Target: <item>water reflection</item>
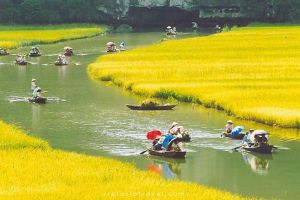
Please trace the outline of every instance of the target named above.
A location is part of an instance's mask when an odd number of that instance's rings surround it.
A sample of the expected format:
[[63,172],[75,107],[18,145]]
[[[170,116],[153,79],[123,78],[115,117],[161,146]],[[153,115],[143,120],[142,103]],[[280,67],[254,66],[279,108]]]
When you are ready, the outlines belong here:
[[41,105],[36,104],[32,104],[31,109],[32,107],[32,126],[33,130],[34,128],[39,126],[40,117]]
[[182,170],[181,169],[182,162],[183,163],[185,163],[185,160],[181,160],[165,159],[167,160],[161,159],[163,160],[158,159],[154,159],[152,163],[150,163],[147,167],[148,171],[158,174],[168,179],[173,179],[180,178]]
[[270,160],[274,159],[273,158],[272,155],[260,155],[252,153],[244,152],[242,152],[243,160],[244,158],[245,163],[251,167],[252,171],[256,173],[256,174],[263,175],[267,175],[268,173]]

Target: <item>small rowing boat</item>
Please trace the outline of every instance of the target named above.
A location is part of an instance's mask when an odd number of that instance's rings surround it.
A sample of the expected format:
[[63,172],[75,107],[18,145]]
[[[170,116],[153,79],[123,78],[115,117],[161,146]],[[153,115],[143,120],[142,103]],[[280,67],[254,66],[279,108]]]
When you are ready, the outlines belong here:
[[246,133],[241,133],[237,135],[233,135],[230,133],[223,133],[221,136],[227,137],[232,139],[241,140],[244,138],[245,134]]
[[29,57],[40,57],[42,55],[39,53],[31,53],[30,52]]
[[271,154],[273,150],[274,146],[272,145],[264,145],[262,146],[252,146],[248,147],[250,146],[243,147],[241,148],[247,151],[266,154]]
[[28,100],[30,103],[45,104],[47,102],[47,98],[43,97],[39,97],[33,98],[35,97],[29,97]]
[[150,155],[159,156],[173,158],[185,158],[186,152],[187,151],[173,151],[159,150],[149,149],[148,151]]
[[172,106],[171,104],[159,105],[146,106],[138,105],[130,105],[126,104],[126,106],[132,110],[172,110],[176,105],[173,104]]

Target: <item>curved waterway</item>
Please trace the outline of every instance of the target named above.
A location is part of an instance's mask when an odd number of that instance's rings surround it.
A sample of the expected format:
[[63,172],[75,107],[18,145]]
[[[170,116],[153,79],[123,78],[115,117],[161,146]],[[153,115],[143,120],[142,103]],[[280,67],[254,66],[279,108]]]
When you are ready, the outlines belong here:
[[[165,36],[161,33],[133,33],[129,34],[112,34],[55,44],[39,46],[43,55],[39,58],[28,58],[29,66],[17,66],[13,64],[14,54],[29,52],[30,46],[11,51],[12,55],[0,58],[0,118],[25,130],[30,134],[47,140],[54,148],[94,155],[110,157],[135,164],[140,169],[152,171],[170,179],[177,179],[194,182],[239,194],[266,198],[287,199],[298,199],[300,195],[300,141],[277,137],[282,134],[299,136],[299,130],[287,130],[269,127],[254,123],[236,121],[248,128],[263,129],[281,134],[272,134],[269,142],[279,146],[279,150],[272,155],[266,156],[248,153],[232,152],[232,148],[238,146],[241,142],[219,137],[224,125],[229,118],[223,113],[213,110],[208,110],[196,105],[180,103],[174,111],[132,111],[126,108],[124,104],[137,104],[141,98],[112,86],[103,83],[90,80],[86,72],[87,65],[92,62],[100,55],[105,53],[104,47],[106,42],[111,41],[119,42],[124,41],[131,48],[157,42]],[[145,138],[145,132],[154,129],[167,130],[173,121],[180,123],[191,133],[192,142],[184,144],[184,148],[188,151],[185,161],[168,159],[138,154],[151,145]],[[57,98],[61,101],[52,101],[44,105],[37,105],[19,101],[10,102],[8,97],[13,96],[25,97],[30,95],[30,84],[32,78],[36,78],[40,87],[47,91],[46,96]],[[65,45],[73,47],[76,55],[69,59],[70,65],[61,67],[52,65]]]

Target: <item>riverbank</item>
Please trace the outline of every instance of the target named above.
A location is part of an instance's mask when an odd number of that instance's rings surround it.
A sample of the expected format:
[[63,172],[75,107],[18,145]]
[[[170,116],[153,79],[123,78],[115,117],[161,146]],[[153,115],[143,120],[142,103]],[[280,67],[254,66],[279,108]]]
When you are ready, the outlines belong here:
[[0,26],[0,48],[5,48],[10,49],[17,48],[23,46],[35,45],[40,44],[45,44],[59,42],[73,39],[77,39],[90,37],[98,35],[106,31],[108,27],[98,25],[88,24],[63,24],[61,25],[47,25],[43,26],[39,25],[13,25],[15,26],[4,25]]
[[161,199],[221,199],[234,199],[238,200],[244,198],[224,192],[194,184],[175,181],[167,181],[154,174],[138,170],[130,164],[117,161],[108,158],[87,156],[74,153],[69,153],[53,149],[44,141],[27,135],[22,131],[13,126],[4,123],[0,121],[0,153],[2,161],[0,167],[1,172],[0,179],[0,198],[19,199],[17,198],[28,199],[97,199],[101,198],[116,199],[130,199],[134,197],[138,199],[152,199],[158,197]]
[[300,93],[299,89],[300,81],[298,76],[300,69],[298,65],[299,61],[300,31],[299,26],[283,26],[279,25],[274,27],[266,26],[257,26],[241,28],[235,28],[231,31],[213,35],[173,41],[167,41],[147,47],[139,48],[131,51],[103,56],[94,63],[89,65],[88,72],[92,78],[104,81],[110,81],[139,95],[162,98],[174,98],[180,101],[189,102],[196,102],[210,108],[216,108],[242,119],[255,121],[274,126],[300,128]]

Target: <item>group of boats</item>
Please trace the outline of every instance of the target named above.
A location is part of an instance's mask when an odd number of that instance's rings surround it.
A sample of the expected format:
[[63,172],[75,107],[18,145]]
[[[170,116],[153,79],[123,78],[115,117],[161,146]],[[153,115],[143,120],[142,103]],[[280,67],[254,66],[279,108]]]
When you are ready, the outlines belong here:
[[[38,57],[42,56],[42,55],[38,47],[32,47],[30,52],[27,54],[21,55],[17,55],[14,61],[14,64],[21,65],[26,65],[29,63],[26,59],[27,56],[32,57]],[[68,62],[66,58],[67,57],[74,55],[73,50],[71,47],[64,47],[64,53],[58,55],[58,59],[54,62],[54,64],[60,66],[64,65],[68,65]],[[0,56],[4,56],[9,55],[9,54],[6,49],[0,48]]]

